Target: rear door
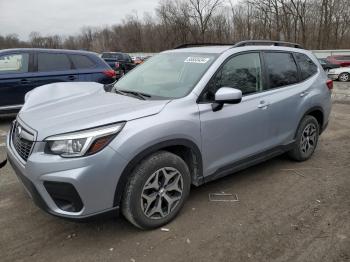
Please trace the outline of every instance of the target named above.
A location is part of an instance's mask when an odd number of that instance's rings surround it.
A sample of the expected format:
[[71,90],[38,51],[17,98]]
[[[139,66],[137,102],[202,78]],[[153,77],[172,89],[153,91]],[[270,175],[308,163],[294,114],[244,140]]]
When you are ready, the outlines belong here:
[[15,109],[19,109],[24,102],[25,93],[29,91],[35,87],[35,86],[32,80],[32,54],[29,50],[24,52],[11,52],[0,55],[0,110]]
[[78,81],[78,72],[73,67],[73,65],[69,58],[67,54],[63,53],[53,52],[37,52],[35,56],[35,67],[36,71],[34,80],[38,86],[49,84],[57,82],[65,82]]
[[271,124],[269,128],[268,139],[271,146],[277,146],[287,144],[293,140],[300,118],[309,102],[308,95],[315,79],[313,76],[318,70],[316,65],[304,54],[274,51],[264,52],[264,58],[265,70],[267,78],[267,85],[265,86],[266,100],[268,101],[269,121]]

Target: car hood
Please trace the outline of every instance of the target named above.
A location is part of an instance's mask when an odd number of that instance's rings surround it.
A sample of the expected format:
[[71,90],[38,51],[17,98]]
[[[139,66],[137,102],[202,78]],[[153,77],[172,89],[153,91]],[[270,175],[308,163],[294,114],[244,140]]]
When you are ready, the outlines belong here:
[[336,67],[338,68],[334,68],[330,69],[329,73],[333,73],[338,74],[345,72],[346,72],[350,73],[350,67]]
[[83,83],[72,82],[68,83],[58,83],[46,85],[37,88],[27,94],[25,99],[25,103],[18,116],[27,126],[37,131],[37,140],[40,141],[49,136],[64,133],[91,128],[121,121],[128,121],[156,114],[160,112],[170,100],[142,100],[132,97],[106,92],[102,84],[85,82]]

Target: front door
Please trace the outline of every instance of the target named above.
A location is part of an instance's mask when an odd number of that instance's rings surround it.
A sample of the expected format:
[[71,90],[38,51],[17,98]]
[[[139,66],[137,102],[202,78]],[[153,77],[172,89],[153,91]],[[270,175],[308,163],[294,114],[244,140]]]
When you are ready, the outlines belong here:
[[[269,101],[266,100],[265,93],[263,93],[263,84],[260,54],[259,52],[254,52],[235,55],[226,61],[210,81],[205,89],[199,99],[199,108],[201,124],[202,146],[204,169],[204,176],[213,174],[221,168],[230,166],[231,164],[265,150],[268,148],[267,139],[269,124],[268,119]],[[229,105],[225,104],[221,110],[214,112],[212,108],[215,92],[221,87],[229,87],[240,89],[243,95],[242,101],[238,104]]]

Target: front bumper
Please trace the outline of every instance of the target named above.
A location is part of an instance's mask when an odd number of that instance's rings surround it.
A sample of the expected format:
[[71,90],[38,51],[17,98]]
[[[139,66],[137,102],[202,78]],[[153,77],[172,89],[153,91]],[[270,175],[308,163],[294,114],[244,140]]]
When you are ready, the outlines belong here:
[[[16,174],[33,200],[40,208],[53,215],[73,219],[83,219],[118,209],[119,207],[114,205],[114,197],[119,178],[127,163],[121,155],[108,146],[97,154],[91,156],[76,158],[63,158],[59,156],[51,155],[44,153],[45,142],[35,142],[32,152],[26,162],[21,159],[12,144],[10,133],[7,138],[7,151],[8,159]],[[56,199],[54,199],[51,192],[49,194],[47,184],[47,183],[72,185],[82,202],[82,207],[77,211],[63,208]],[[62,198],[71,199],[70,194]]]

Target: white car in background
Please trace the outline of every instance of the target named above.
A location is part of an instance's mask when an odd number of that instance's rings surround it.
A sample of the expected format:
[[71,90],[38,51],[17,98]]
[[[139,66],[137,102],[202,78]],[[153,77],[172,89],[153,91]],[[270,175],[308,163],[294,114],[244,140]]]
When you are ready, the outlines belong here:
[[346,82],[350,80],[350,67],[339,67],[341,68],[330,69],[328,72],[328,77],[333,80],[338,80],[342,82]]

